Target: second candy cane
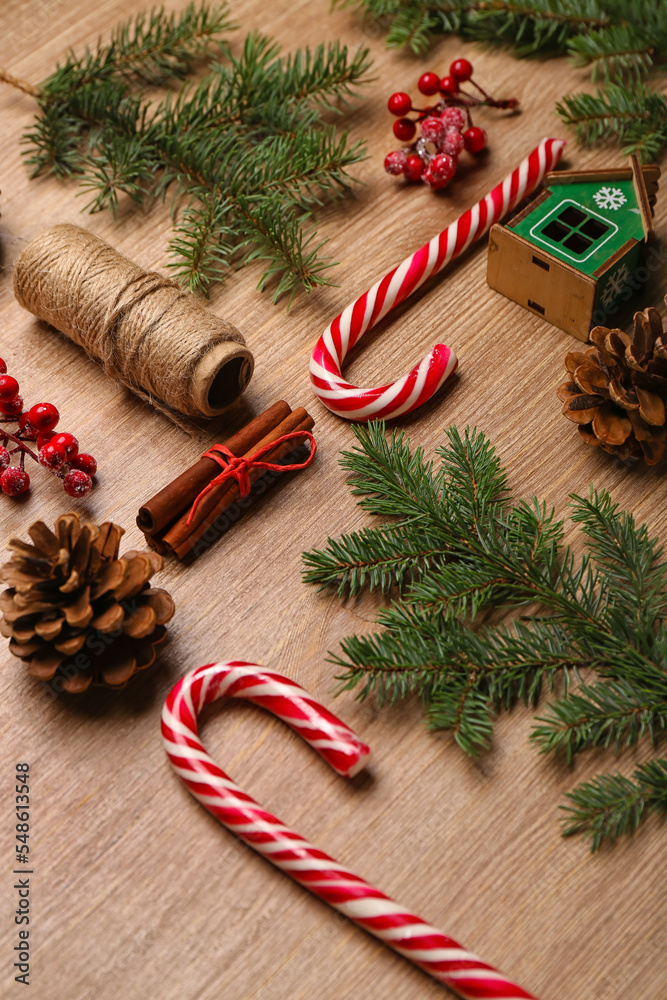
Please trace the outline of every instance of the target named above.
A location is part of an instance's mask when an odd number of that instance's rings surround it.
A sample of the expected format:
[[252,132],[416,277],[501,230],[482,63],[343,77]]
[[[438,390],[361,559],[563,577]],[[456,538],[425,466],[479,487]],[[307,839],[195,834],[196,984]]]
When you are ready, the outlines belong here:
[[393,383],[364,390],[342,379],[342,365],[347,354],[365,333],[430,278],[482,236],[537,188],[545,175],[559,160],[565,145],[565,140],[545,138],[505,179],[480,201],[439,234],[392,270],[336,317],[319,339],[312,353],[310,375],[315,394],[327,408],[349,420],[364,420],[395,417],[419,407],[432,396],[455,370],[458,362],[455,353],[444,344],[438,344],[408,373]]
[[162,733],[166,751],[173,768],[199,802],[233,833],[296,881],[447,986],[465,1000],[536,1000],[533,996],[484,961],[318,849],[253,800],[208,755],[198,735],[198,716],[207,704],[222,698],[241,698],[257,704],[286,722],[340,774],[351,777],[363,768],[370,758],[370,750],[348,727],[293,680],[250,663],[233,661],[206,665],[187,674],[172,689],[162,711]]

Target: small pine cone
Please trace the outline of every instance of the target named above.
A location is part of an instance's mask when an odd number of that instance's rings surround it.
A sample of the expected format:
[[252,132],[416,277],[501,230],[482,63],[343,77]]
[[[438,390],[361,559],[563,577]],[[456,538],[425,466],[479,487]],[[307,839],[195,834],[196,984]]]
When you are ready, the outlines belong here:
[[162,558],[153,551],[130,551],[118,557],[122,528],[108,521],[100,526],[80,524],[77,513],[58,516],[53,532],[40,520],[28,529],[32,545],[14,537],[8,542],[12,557],[2,568],[2,578],[9,588],[0,594],[1,633],[9,639],[10,652],[28,662],[30,675],[50,683],[53,688],[79,694],[93,683],[116,687],[124,685],[135,672],[152,664],[156,655],[155,646],[165,638],[166,624],[174,614],[174,602],[166,591],[150,587],[148,581],[162,565]]
[[589,336],[594,346],[585,351],[568,353],[565,360],[568,377],[558,388],[557,393],[564,404],[562,412],[567,418],[578,424],[580,436],[588,444],[599,447],[625,461],[644,461],[649,465],[658,464],[665,450],[667,438],[665,401],[667,397],[667,347],[663,339],[663,324],[657,309],[650,308],[635,314],[633,334],[629,336],[620,330],[595,327]]

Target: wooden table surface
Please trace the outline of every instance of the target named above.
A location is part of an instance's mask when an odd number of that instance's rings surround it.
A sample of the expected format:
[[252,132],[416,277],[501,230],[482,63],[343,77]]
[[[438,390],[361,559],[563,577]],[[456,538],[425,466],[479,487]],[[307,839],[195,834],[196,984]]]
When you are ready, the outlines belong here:
[[[371,772],[349,784],[339,778],[284,726],[242,705],[212,712],[203,730],[208,748],[253,795],[314,842],[545,1000],[656,1000],[667,995],[664,828],[652,817],[635,837],[591,857],[584,842],[559,837],[558,806],[565,791],[614,762],[606,751],[586,753],[572,766],[538,755],[528,742],[533,713],[520,707],[498,719],[492,750],[476,763],[464,757],[447,734],[426,733],[416,701],[383,710],[332,693],[334,669],[325,659],[347,633],[373,630],[374,600],[340,600],[301,583],[301,551],[370,521],[351,498],[336,457],[353,442],[351,428],[313,400],[306,371],[313,342],[338,310],[497,183],[544,135],[568,135],[553,111],[557,97],[588,84],[566,61],[522,62],[445,38],[425,60],[385,50],[383,37],[345,8],[330,12],[328,0],[237,0],[231,8],[243,31],[261,27],[288,48],[334,38],[371,48],[376,80],[342,121],[369,143],[370,158],[355,170],[365,184],[343,205],[320,212],[320,229],[338,263],[335,286],[297,299],[290,313],[254,290],[260,271],[250,267],[213,291],[212,308],[239,325],[256,357],[255,376],[241,403],[196,440],[114,384],[75,347],[18,307],[12,292],[12,261],[30,237],[59,220],[83,224],[147,267],[163,266],[170,227],[168,208],[86,216],[75,185],[27,178],[18,143],[35,110],[30,96],[1,87],[0,351],[31,402],[52,398],[63,421],[100,460],[99,482],[77,509],[97,523],[110,517],[127,528],[125,547],[142,544],[133,520],[140,503],[231,428],[279,397],[312,408],[319,445],[317,465],[285,482],[193,567],[168,563],[158,578],[178,605],[160,666],[121,692],[52,701],[7,652],[2,668],[2,884],[3,996],[22,995],[9,970],[16,929],[12,920],[13,762],[30,761],[33,847],[32,998],[77,1000],[249,1000],[434,999],[447,991],[246,850],[193,800],[167,764],[159,733],[160,708],[170,687],[185,671],[216,659],[243,658],[283,671],[330,705],[375,749]],[[536,494],[564,513],[568,493],[603,485],[667,540],[664,472],[626,469],[581,444],[555,396],[565,352],[577,343],[485,286],[486,246],[479,246],[355,356],[345,373],[368,384],[395,378],[442,338],[460,357],[460,375],[432,404],[401,422],[431,456],[449,423],[482,427],[501,451],[517,496]],[[431,66],[442,72],[459,53],[473,58],[480,80],[495,94],[520,98],[524,114],[480,113],[478,122],[489,125],[492,153],[483,164],[462,171],[443,198],[420,186],[406,190],[382,171],[382,157],[393,146],[386,97],[395,90],[415,91],[416,77]],[[0,66],[33,83],[43,80],[69,45],[80,51],[140,5],[138,0],[4,0],[0,17]],[[40,517],[50,522],[71,504],[48,476],[37,473],[28,499],[0,502],[1,543]],[[572,166],[622,164],[618,150],[579,151],[570,143]],[[666,274],[642,294],[640,306],[661,304]],[[617,762],[624,774],[649,755],[644,745]],[[658,235],[667,231],[667,193],[656,211]]]

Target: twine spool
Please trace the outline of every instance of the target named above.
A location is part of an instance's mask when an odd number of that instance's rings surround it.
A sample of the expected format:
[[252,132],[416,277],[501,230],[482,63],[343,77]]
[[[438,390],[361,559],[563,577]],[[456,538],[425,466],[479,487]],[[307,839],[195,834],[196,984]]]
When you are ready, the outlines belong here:
[[145,270],[95,235],[73,224],[58,224],[30,240],[14,265],[14,292],[20,304],[86,350],[102,364],[106,373],[167,414],[173,411],[190,416],[216,416],[244,390],[252,375],[254,359],[238,329],[199,303],[166,276]]

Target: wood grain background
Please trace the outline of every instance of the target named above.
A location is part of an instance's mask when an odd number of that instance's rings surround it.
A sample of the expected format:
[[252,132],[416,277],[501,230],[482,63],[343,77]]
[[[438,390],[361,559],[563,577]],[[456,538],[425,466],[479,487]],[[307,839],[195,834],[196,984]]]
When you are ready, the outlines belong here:
[[[162,267],[171,224],[167,208],[83,217],[76,185],[27,179],[18,141],[35,113],[32,99],[7,87],[0,89],[0,253],[0,351],[30,402],[52,398],[69,428],[100,461],[99,485],[79,509],[96,522],[110,517],[127,527],[127,548],[142,542],[134,523],[138,505],[211,443],[278,397],[313,408],[320,449],[315,467],[287,481],[192,568],[169,563],[158,579],[176,599],[177,612],[159,668],[121,693],[52,701],[9,654],[2,655],[2,899],[3,996],[20,994],[12,972],[13,763],[31,762],[34,882],[32,998],[218,1000],[437,998],[443,989],[239,845],[188,794],[167,765],[159,735],[159,712],[169,687],[186,671],[212,659],[245,658],[284,671],[334,707],[375,749],[371,772],[346,784],[284,727],[248,707],[212,711],[204,730],[208,747],[257,798],[305,835],[546,1000],[654,1000],[667,994],[664,827],[651,818],[636,837],[591,858],[584,843],[559,838],[558,808],[563,792],[613,761],[604,751],[584,754],[573,767],[539,756],[528,744],[532,713],[520,708],[498,720],[493,749],[477,764],[465,758],[447,736],[424,732],[416,702],[381,712],[346,695],[333,702],[333,668],[324,659],[346,633],[373,629],[374,601],[340,601],[300,583],[300,551],[369,522],[350,497],[336,455],[353,441],[350,427],[314,402],[306,375],[310,349],[327,322],[354,297],[498,182],[545,135],[566,134],[553,110],[557,97],[588,84],[564,59],[535,64],[444,39],[425,60],[386,50],[381,35],[346,9],[330,12],[327,0],[236,0],[231,10],[243,29],[262,28],[288,48],[334,38],[371,47],[376,81],[342,121],[370,144],[355,198],[320,213],[319,233],[329,238],[339,286],[297,300],[290,314],[254,290],[260,271],[248,268],[214,291],[212,307],[239,325],[256,357],[256,374],[241,404],[194,440],[112,383],[73,346],[20,309],[12,294],[12,260],[30,237],[59,220],[85,224],[145,266]],[[554,393],[572,339],[488,289],[485,282],[486,246],[479,246],[373,338],[346,369],[352,378],[371,383],[400,375],[439,338],[452,345],[460,357],[460,375],[435,401],[402,423],[431,455],[449,423],[480,425],[500,449],[517,496],[536,494],[564,512],[568,493],[602,485],[667,539],[663,470],[627,470],[581,444]],[[492,153],[461,170],[450,190],[437,197],[424,187],[406,189],[382,172],[382,157],[393,146],[385,100],[394,89],[415,92],[416,77],[430,67],[443,73],[458,53],[473,57],[480,81],[499,96],[517,96],[522,115],[479,114],[479,123],[490,126]],[[127,0],[4,0],[0,14],[0,67],[37,84],[69,46],[88,46],[141,4]],[[36,474],[29,498],[0,503],[1,539],[20,533],[39,515],[49,521],[71,504],[48,476]],[[571,165],[620,165],[617,150],[582,153],[570,145]],[[640,295],[641,305],[660,305],[667,273]],[[648,755],[644,746],[618,761],[625,774]],[[667,196],[662,195],[656,218],[658,235],[667,230]]]

